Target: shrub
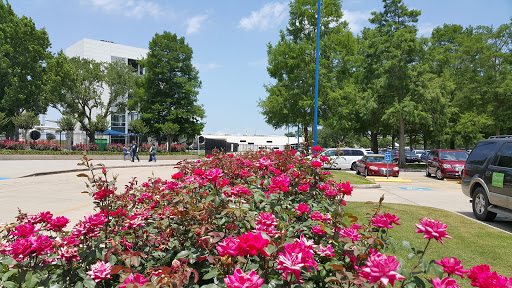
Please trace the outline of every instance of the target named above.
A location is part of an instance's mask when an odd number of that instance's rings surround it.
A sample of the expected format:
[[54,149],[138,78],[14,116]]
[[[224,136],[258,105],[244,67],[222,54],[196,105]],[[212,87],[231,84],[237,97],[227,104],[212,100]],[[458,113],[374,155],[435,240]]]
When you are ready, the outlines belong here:
[[105,149],[106,151],[115,152],[123,152],[123,146],[125,145],[118,143],[112,143],[108,145],[107,145]]
[[[382,198],[365,220],[346,213],[344,198],[353,192],[349,183],[334,183],[330,174],[317,167],[315,161],[296,155],[295,151],[259,151],[225,155],[217,154],[204,160],[182,162],[179,171],[171,176],[172,180],[152,179],[137,186],[136,178],[119,192],[104,167],[98,174],[85,155],[83,163],[93,175],[79,174],[89,180],[89,193],[98,209],[97,213],[87,216],[68,231],[64,231],[69,221],[64,217],[54,217],[49,211],[34,215],[18,214],[17,223],[0,231],[0,264],[0,276],[5,286],[14,287],[18,281],[25,281],[26,286],[94,287],[96,283],[104,287],[138,287],[261,287],[381,287],[401,281],[406,287],[425,286],[417,276],[419,272],[435,271],[438,277],[432,281],[438,287],[453,285],[456,280],[443,275],[445,270],[450,276],[467,274],[474,287],[484,287],[482,283],[503,283],[502,288],[512,280],[490,272],[490,267],[482,265],[464,271],[459,259],[443,259],[437,264],[422,259],[426,249],[415,250],[411,258],[419,258],[418,265],[410,271],[403,270],[395,257],[383,254],[387,239],[388,230],[399,225],[399,217],[381,211]],[[425,217],[417,226],[417,232],[425,235],[429,243],[449,238],[446,224]]]
[[176,143],[171,145],[171,149],[170,152],[186,152],[186,146],[183,144],[178,144]]
[[6,140],[2,140],[4,141],[0,141],[0,147],[1,149],[14,150],[25,150],[29,149],[30,146],[26,143],[23,141],[18,141]]
[[75,151],[85,151],[83,150],[90,151],[99,151],[99,147],[97,144],[93,143],[80,143],[72,146],[72,150]]
[[62,151],[62,146],[58,143],[53,141],[39,140],[37,141],[31,142],[29,145],[31,150],[46,151]]

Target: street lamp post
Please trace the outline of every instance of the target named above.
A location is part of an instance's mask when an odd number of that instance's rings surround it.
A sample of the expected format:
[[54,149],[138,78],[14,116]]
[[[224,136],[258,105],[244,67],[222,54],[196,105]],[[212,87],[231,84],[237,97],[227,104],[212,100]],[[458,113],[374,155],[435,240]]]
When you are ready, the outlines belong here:
[[320,40],[320,36],[321,4],[321,0],[318,0],[317,15],[317,30],[316,53],[316,60],[315,83],[315,96],[314,119],[314,146],[318,145],[317,144],[317,131],[318,109],[318,97],[319,75],[319,70]]

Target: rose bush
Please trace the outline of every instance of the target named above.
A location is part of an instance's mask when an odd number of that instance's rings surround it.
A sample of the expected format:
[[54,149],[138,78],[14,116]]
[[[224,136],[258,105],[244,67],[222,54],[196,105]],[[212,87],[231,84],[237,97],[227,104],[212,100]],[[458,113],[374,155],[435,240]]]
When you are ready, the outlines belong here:
[[99,147],[97,144],[93,143],[79,143],[72,146],[72,151],[99,151]]
[[67,287],[359,287],[380,287],[392,285],[412,287],[425,285],[417,274],[432,271],[438,276],[430,282],[435,287],[457,287],[455,276],[464,277],[465,273],[472,285],[478,287],[510,287],[512,280],[494,272],[485,264],[465,270],[458,259],[452,258],[441,259],[437,262],[424,260],[423,256],[430,243],[450,238],[447,232],[447,225],[437,220],[423,218],[417,226],[417,233],[425,234],[427,245],[418,256],[417,264],[412,270],[405,270],[400,261],[386,251],[388,230],[400,225],[398,216],[381,211],[382,197],[367,219],[361,220],[345,211],[345,197],[354,192],[349,183],[334,183],[329,173],[316,166],[316,158],[310,159],[296,155],[295,151],[260,151],[237,154],[215,154],[207,159],[180,163],[180,171],[170,176],[171,180],[151,179],[138,186],[135,179],[122,190],[117,188],[104,167],[98,174],[85,155],[82,165],[90,168],[91,175],[78,174],[88,179],[89,194],[93,197],[97,212],[87,216],[67,231],[68,219],[43,212],[36,215],[18,214],[17,223],[6,225],[0,235],[0,285],[7,287],[48,287],[52,286]]

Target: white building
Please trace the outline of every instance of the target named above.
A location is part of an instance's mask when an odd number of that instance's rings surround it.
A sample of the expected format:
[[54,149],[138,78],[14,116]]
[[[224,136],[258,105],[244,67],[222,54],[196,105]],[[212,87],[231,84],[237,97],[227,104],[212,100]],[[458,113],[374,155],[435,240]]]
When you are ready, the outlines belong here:
[[[138,75],[144,75],[144,69],[139,66],[137,61],[144,58],[149,51],[148,49],[138,48],[114,43],[110,41],[86,39],[82,39],[66,49],[65,54],[69,57],[78,57],[90,59],[99,62],[103,62],[124,61],[127,65],[131,65],[136,70]],[[119,132],[128,133],[128,123],[138,118],[138,113],[127,111],[123,114],[117,114],[113,106],[110,122],[111,129]],[[87,140],[86,134],[77,129],[74,134],[73,143],[85,143]],[[102,101],[107,104],[109,96],[108,89],[103,89]],[[124,136],[119,137],[112,136],[112,142],[124,142]],[[93,113],[93,118],[98,113]]]
[[[222,135],[208,134],[206,135],[202,135],[204,138],[209,139],[223,140],[229,143],[238,144],[238,151],[256,151],[262,149],[280,150],[284,150],[286,146],[296,147],[298,141],[297,137],[291,137],[276,135]],[[303,143],[305,141],[301,135],[300,139],[300,143]]]

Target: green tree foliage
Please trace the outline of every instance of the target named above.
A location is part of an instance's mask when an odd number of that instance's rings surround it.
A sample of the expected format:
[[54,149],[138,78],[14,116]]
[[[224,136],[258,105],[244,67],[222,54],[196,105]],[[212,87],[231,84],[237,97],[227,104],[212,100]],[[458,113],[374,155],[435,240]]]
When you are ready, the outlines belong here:
[[55,140],[56,139],[56,135],[52,133],[46,133],[46,140],[51,141],[51,140]]
[[[37,114],[45,113],[49,103],[42,97],[43,81],[45,71],[44,64],[47,60],[51,58],[51,54],[48,49],[51,45],[47,32],[43,29],[36,29],[35,25],[32,19],[24,16],[18,17],[14,12],[9,4],[1,0],[0,3],[0,109],[9,117],[18,116],[27,111]],[[15,135],[19,134],[15,131]]]
[[180,129],[179,125],[173,123],[167,122],[163,124],[159,124],[159,127],[162,132],[163,135],[166,136],[167,140],[167,144],[168,152],[172,151],[171,150],[171,146],[173,137],[177,135]]
[[[112,63],[101,63],[90,59],[75,57],[69,58],[61,52],[47,65],[49,72],[47,76],[49,84],[46,91],[47,95],[52,101],[52,105],[65,115],[72,115],[80,125],[81,130],[85,131],[91,143],[95,142],[95,133],[105,131],[109,126],[109,118],[117,104],[125,103],[127,94],[133,87],[134,79],[133,68],[124,63],[116,61]],[[106,86],[108,98],[103,100],[104,90]]]
[[[290,16],[286,31],[280,31],[280,40],[276,45],[268,44],[267,52],[269,65],[267,69],[269,75],[277,82],[265,86],[268,94],[266,98],[259,101],[259,106],[266,122],[274,128],[281,128],[289,126],[295,127],[299,126],[306,132],[313,122],[314,110],[315,68],[317,24],[317,1],[311,0],[296,0],[290,2]],[[328,121],[332,115],[328,108],[333,106],[339,97],[339,90],[337,85],[344,82],[351,70],[350,61],[346,61],[355,49],[355,40],[352,33],[348,29],[348,23],[342,19],[341,3],[337,0],[322,1],[320,43],[319,121]]]
[[186,138],[193,138],[201,132],[205,124],[201,122],[205,115],[203,107],[197,103],[198,90],[201,86],[197,70],[192,64],[192,48],[186,43],[184,38],[178,38],[175,34],[165,31],[161,34],[156,34],[149,44],[149,52],[146,59],[140,62],[146,69],[146,75],[140,83],[142,88],[130,103],[130,107],[139,107],[141,118],[150,129],[149,133],[158,136],[169,136],[168,131],[163,131],[168,127],[176,125],[177,130],[172,133],[173,137],[182,136]]
[[371,55],[377,58],[371,61],[377,65],[377,79],[376,87],[378,91],[378,97],[383,97],[384,105],[379,108],[385,111],[382,119],[386,123],[398,123],[400,154],[400,166],[405,167],[405,130],[407,118],[415,116],[418,109],[419,95],[416,89],[417,76],[416,65],[419,56],[420,46],[416,35],[417,29],[415,25],[421,12],[417,10],[409,10],[401,0],[383,0],[384,6],[382,12],[372,12],[373,17],[369,19],[370,23],[376,26],[372,29],[366,29],[363,37],[366,37]]
[[61,118],[57,120],[57,124],[60,129],[65,132],[67,146],[66,148],[67,150],[71,150],[72,146],[73,133],[78,123],[75,118],[74,118],[70,116],[62,116]]
[[27,142],[29,140],[28,135],[29,131],[35,126],[40,124],[40,123],[39,119],[37,114],[36,116],[33,112],[25,112],[25,113],[12,117],[12,121],[15,126],[20,129],[24,129],[24,138]]

